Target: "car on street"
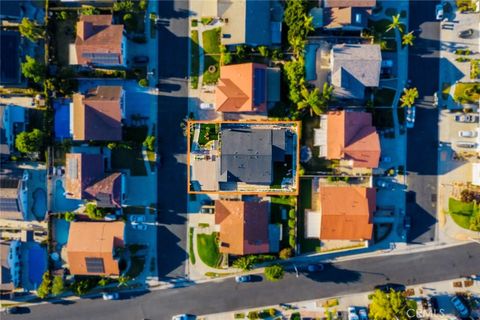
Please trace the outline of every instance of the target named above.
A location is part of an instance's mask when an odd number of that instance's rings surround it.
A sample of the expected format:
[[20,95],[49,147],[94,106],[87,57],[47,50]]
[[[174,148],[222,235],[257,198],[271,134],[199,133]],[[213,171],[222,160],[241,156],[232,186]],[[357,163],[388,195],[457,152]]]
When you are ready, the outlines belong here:
[[469,316],[470,312],[463,302],[462,302],[458,296],[455,296],[450,299],[450,300],[453,305],[457,311],[459,315],[463,318],[465,318]]
[[324,265],[322,264],[311,264],[307,265],[307,271],[310,272],[319,272],[324,270]]
[[403,291],[405,291],[405,285],[394,283],[386,283],[388,284],[380,285],[376,286],[375,289],[388,293],[392,290],[396,292]]
[[467,29],[465,30],[459,31],[458,33],[458,37],[465,39],[472,37],[474,33],[474,30],[472,29]]
[[470,114],[463,114],[459,115],[456,115],[455,117],[455,121],[465,123],[478,123],[479,119],[480,118],[476,115]]
[[462,148],[472,149],[477,147],[477,144],[475,142],[463,141],[458,141],[456,144],[457,147]]
[[147,229],[147,225],[136,222],[132,222],[132,224],[131,225],[134,230],[142,231],[146,231]]
[[360,320],[359,317],[356,312],[355,307],[348,307],[348,320]]
[[196,316],[195,315],[187,314],[179,314],[181,315],[176,315],[172,317],[172,320],[195,320],[196,318]]
[[235,281],[238,283],[250,282],[252,279],[251,275],[244,275],[240,276],[237,276],[235,277]]
[[136,222],[138,223],[145,222],[145,216],[143,215],[139,215],[133,214],[129,216],[129,221],[132,222]]
[[458,132],[459,137],[469,138],[473,138],[477,136],[477,131],[471,130],[463,130]]
[[201,103],[200,105],[200,109],[203,110],[213,110],[215,109],[214,104],[210,103]]
[[413,128],[414,126],[416,114],[416,108],[417,107],[414,106],[406,108],[406,124],[407,128]]
[[437,4],[435,8],[436,14],[436,20],[443,20],[444,14],[444,8],[443,4],[438,4],[438,6]]
[[111,293],[107,293],[106,292],[102,293],[102,296],[103,300],[118,300],[119,298],[119,293],[115,292]]
[[358,313],[360,320],[368,320],[368,316],[367,309],[363,307],[361,309],[360,307]]
[[149,57],[147,56],[135,56],[133,59],[135,63],[141,64],[145,64],[149,62]]

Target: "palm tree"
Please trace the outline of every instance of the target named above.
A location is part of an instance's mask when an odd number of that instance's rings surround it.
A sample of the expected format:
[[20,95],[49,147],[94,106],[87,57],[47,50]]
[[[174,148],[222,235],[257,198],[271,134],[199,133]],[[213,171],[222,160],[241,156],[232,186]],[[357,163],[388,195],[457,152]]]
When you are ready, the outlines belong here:
[[117,280],[118,280],[118,285],[116,286],[120,287],[123,286],[127,286],[128,282],[131,280],[130,277],[126,276],[119,276]]
[[401,23],[400,22],[400,14],[396,14],[398,15],[392,16],[392,22],[388,27],[386,30],[386,32],[391,31],[389,30],[397,29],[401,32],[403,32],[403,27]]
[[408,45],[413,46],[413,42],[415,38],[414,34],[413,36],[413,31],[412,31],[408,33],[403,35],[402,38],[402,45]]
[[304,29],[306,33],[307,34],[315,29],[313,23],[313,16],[309,15],[304,15]]
[[415,101],[419,96],[419,94],[417,88],[404,88],[403,92],[404,92],[400,100],[402,102],[401,106],[403,107],[408,106],[406,107],[411,107],[414,105]]
[[312,90],[308,90],[305,86],[301,91],[302,100],[298,104],[298,109],[304,109],[309,107],[315,114],[320,115],[324,113],[324,109],[326,105],[325,101],[318,88]]
[[324,100],[326,105],[332,100],[332,96],[334,88],[333,85],[328,84],[330,83],[325,82],[323,86],[322,96]]

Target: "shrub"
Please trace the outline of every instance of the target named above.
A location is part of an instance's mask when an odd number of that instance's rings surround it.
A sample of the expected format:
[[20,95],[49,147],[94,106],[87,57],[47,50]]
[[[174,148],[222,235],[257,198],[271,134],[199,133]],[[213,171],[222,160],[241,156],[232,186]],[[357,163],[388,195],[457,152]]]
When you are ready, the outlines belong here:
[[276,281],[282,279],[284,275],[284,268],[280,265],[276,264],[278,265],[275,265],[269,266],[265,268],[265,275],[267,280],[272,281]]
[[44,32],[43,28],[27,18],[23,18],[20,23],[19,26],[19,31],[21,34],[23,36],[30,40],[30,41],[35,42],[44,37]]
[[250,311],[249,313],[248,311],[247,318],[250,319],[260,319],[258,311]]
[[102,219],[108,214],[108,210],[104,208],[98,208],[95,203],[87,203],[86,206],[86,212],[88,217],[93,220],[100,220]]
[[75,295],[79,296],[83,295],[87,293],[93,288],[97,285],[98,282],[96,278],[91,278],[87,279],[75,280],[70,286],[70,288]]
[[39,152],[43,145],[44,137],[44,133],[38,129],[34,129],[30,132],[22,132],[18,134],[15,140],[15,148],[22,153],[28,153]]
[[296,213],[295,209],[290,209],[289,212],[289,218],[294,219],[296,218]]
[[43,82],[45,78],[46,69],[44,64],[39,63],[33,58],[27,55],[26,54],[25,60],[26,58],[25,62],[21,63],[21,70],[23,75],[27,78],[33,80],[35,83],[39,84],[43,83]]
[[296,223],[294,219],[289,219],[288,222],[288,226],[291,228],[295,228],[295,225]]
[[51,275],[49,271],[47,271],[43,274],[42,279],[42,281],[40,285],[37,289],[37,296],[42,299],[43,299],[48,296],[51,292],[52,279]]
[[144,146],[150,151],[154,151],[155,149],[156,137],[154,135],[150,135],[146,137],[144,143],[143,141],[143,146]]
[[140,10],[145,11],[147,9],[148,5],[148,1],[146,0],[140,0],[138,4]]
[[138,86],[144,87],[148,87],[149,83],[148,79],[144,78],[142,79],[140,79],[138,83],[140,85]]
[[71,222],[75,220],[76,216],[77,215],[73,212],[66,212],[64,215],[64,219],[69,222]]
[[280,260],[281,259],[288,259],[292,257],[293,255],[293,249],[291,248],[283,248],[279,253]]
[[55,276],[53,280],[52,291],[51,289],[52,294],[56,296],[59,295],[65,291],[65,288],[63,278],[62,276]]
[[133,15],[130,13],[126,13],[123,17],[123,22],[127,31],[130,31],[134,29],[135,20]]
[[258,49],[259,52],[262,57],[268,57],[270,52],[269,51],[268,47],[264,46],[259,46]]
[[289,243],[290,247],[294,249],[296,245],[296,240],[295,236],[290,235],[289,238]]
[[94,15],[99,13],[99,9],[98,11],[95,7],[87,5],[82,5],[81,14],[84,15]]

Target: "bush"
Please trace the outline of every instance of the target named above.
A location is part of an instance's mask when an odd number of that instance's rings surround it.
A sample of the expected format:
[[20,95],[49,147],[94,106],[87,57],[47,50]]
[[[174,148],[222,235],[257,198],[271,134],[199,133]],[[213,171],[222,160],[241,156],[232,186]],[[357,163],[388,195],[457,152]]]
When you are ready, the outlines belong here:
[[258,49],[259,52],[262,57],[268,57],[270,52],[269,51],[268,47],[264,46],[259,46]]
[[250,319],[260,319],[258,311],[250,311],[249,313],[248,311],[247,318]]
[[75,220],[76,216],[77,215],[73,212],[67,212],[64,214],[64,218],[67,222],[71,222]]
[[138,83],[140,85],[138,86],[144,87],[148,87],[149,83],[148,79],[144,78],[142,79],[140,79]]
[[295,209],[290,209],[289,212],[289,218],[293,219],[294,221],[296,218],[296,213]]
[[291,229],[295,228],[296,221],[294,219],[290,219],[289,218],[288,223],[289,228],[293,228]]
[[292,257],[293,255],[293,249],[291,248],[283,248],[279,253],[280,260],[281,259],[288,259]]
[[296,245],[296,240],[295,236],[290,235],[289,238],[289,243],[290,247],[294,249]]
[[15,146],[19,152],[24,153],[30,153],[39,152],[43,145],[44,137],[44,133],[38,129],[34,129],[30,132],[22,132],[18,134],[15,140]]
[[52,279],[51,275],[49,271],[47,271],[43,274],[42,279],[42,281],[40,285],[37,289],[37,296],[42,299],[46,298],[51,292],[52,280]]
[[265,268],[265,275],[267,280],[272,281],[277,281],[283,278],[284,274],[284,268],[280,265],[276,264],[278,265],[275,265],[269,266]]
[[63,278],[62,276],[55,276],[53,280],[52,290],[51,291],[53,295],[57,296],[64,292],[65,290],[65,288]]
[[70,286],[70,288],[75,295],[80,296],[86,294],[98,284],[98,282],[97,278],[87,278],[89,279],[85,279],[75,280]]
[[153,135],[148,135],[143,143],[143,147],[144,146],[150,151],[154,151],[155,149],[156,137]]
[[93,220],[100,220],[104,218],[109,212],[107,209],[103,208],[98,208],[95,203],[87,203],[86,206],[86,212],[88,217]]

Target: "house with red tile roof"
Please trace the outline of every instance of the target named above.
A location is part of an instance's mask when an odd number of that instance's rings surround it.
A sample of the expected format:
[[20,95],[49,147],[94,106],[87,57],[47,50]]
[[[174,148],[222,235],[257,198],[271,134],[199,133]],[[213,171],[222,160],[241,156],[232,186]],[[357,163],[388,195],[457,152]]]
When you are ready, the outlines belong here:
[[327,113],[326,130],[326,158],[329,159],[349,160],[353,168],[378,168],[380,157],[381,152],[379,136],[375,128],[372,124],[372,114],[365,112],[333,111]]
[[306,211],[306,222],[307,237],[312,238],[318,238],[321,240],[369,240],[372,238],[373,226],[373,213],[376,208],[376,190],[373,188],[354,186],[321,186],[318,191],[319,195],[319,205],[317,211]]
[[112,15],[81,15],[76,26],[75,54],[76,60],[76,64],[83,65],[106,66],[122,66],[126,65],[126,38],[124,35],[124,25],[112,25]]
[[119,260],[117,250],[124,247],[124,234],[125,226],[124,222],[118,221],[113,222],[71,222],[69,230],[68,241],[66,247],[66,252],[70,273],[73,275],[91,275],[114,276],[120,275]]
[[220,112],[247,113],[262,113],[266,112],[267,102],[267,68],[265,65],[256,63],[244,63],[242,64],[227,65],[220,67],[220,78],[215,91],[215,104],[216,110]]
[[99,154],[79,153],[66,153],[66,160],[65,189],[67,199],[72,199],[92,201],[96,202],[98,207],[107,208],[120,208],[125,192],[125,178],[124,174],[117,172],[110,173],[105,171],[104,159],[103,155]]
[[80,141],[120,141],[122,138],[122,119],[125,114],[125,104],[124,91],[121,86],[99,86],[90,90],[85,94],[77,93],[73,95],[73,101],[70,106],[70,130],[73,140]]
[[275,252],[279,251],[279,246],[280,232],[277,225],[272,225],[269,223],[270,217],[270,208],[269,203],[264,201],[259,202],[216,200],[215,203],[215,224],[219,226],[220,230],[219,236],[220,248],[220,252],[235,255],[258,254],[262,253]]

